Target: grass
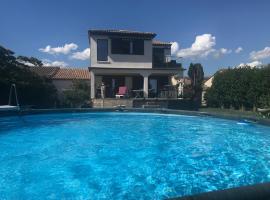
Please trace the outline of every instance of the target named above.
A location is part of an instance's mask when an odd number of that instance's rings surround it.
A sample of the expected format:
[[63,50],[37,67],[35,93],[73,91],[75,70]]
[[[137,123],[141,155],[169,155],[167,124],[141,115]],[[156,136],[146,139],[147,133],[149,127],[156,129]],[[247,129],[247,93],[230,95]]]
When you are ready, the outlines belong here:
[[262,115],[257,112],[249,111],[245,111],[230,109],[213,108],[200,108],[199,111],[201,112],[205,112],[213,114],[223,115],[226,116],[231,116],[244,117],[251,118],[249,117],[260,119],[266,119]]

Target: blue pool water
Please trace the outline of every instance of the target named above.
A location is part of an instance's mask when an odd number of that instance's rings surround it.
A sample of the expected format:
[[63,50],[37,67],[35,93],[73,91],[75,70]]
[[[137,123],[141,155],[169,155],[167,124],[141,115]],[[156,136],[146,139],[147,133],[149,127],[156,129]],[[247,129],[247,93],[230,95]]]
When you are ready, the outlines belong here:
[[38,115],[0,118],[0,199],[162,199],[170,197],[180,196],[250,184],[270,181],[270,127],[235,121],[205,117],[154,114],[105,112],[107,113],[60,114]]

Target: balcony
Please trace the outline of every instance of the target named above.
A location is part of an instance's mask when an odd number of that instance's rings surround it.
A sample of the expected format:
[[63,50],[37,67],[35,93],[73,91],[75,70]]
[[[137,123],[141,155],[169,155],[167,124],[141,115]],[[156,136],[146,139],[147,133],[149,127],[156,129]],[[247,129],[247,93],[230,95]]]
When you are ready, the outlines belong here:
[[176,60],[171,60],[163,61],[163,62],[158,59],[156,61],[154,58],[153,63],[153,68],[177,68],[182,69],[182,65],[181,63],[177,63]]

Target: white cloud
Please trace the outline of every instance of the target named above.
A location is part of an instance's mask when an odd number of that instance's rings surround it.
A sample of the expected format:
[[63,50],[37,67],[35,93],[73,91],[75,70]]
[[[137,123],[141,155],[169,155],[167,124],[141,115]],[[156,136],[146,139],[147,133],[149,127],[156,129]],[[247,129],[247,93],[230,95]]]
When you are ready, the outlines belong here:
[[70,56],[71,59],[84,60],[90,59],[90,48],[86,48],[86,49],[80,52],[76,52],[71,55],[73,56]]
[[45,60],[42,60],[43,66],[48,66],[46,67],[50,66],[65,67],[68,65],[68,64],[63,61],[51,61],[47,59],[43,59]]
[[235,53],[239,53],[244,50],[243,49],[243,48],[239,46],[236,50],[235,48]]
[[202,34],[204,35],[200,35],[196,36],[194,43],[192,44],[190,48],[182,49],[181,49],[177,52],[177,56],[180,57],[186,58],[191,57],[189,58],[196,57],[205,57],[209,55],[211,53],[215,51],[214,47],[216,44],[216,38],[210,34]]
[[179,49],[179,45],[178,42],[172,42],[171,49],[171,53],[172,55],[176,55]]
[[214,51],[214,57],[216,58],[220,58],[222,55],[229,54],[233,51],[230,49],[222,48],[218,50],[214,50],[213,53]]
[[270,57],[270,47],[266,47],[262,50],[256,51],[252,51],[250,54],[250,58],[253,60],[257,60],[264,59]]
[[63,45],[65,46],[57,47],[52,47],[49,45],[48,45],[44,48],[40,48],[39,51],[46,53],[55,55],[58,54],[67,54],[71,52],[72,50],[76,50],[78,47],[78,45],[74,43],[71,43],[67,44]]
[[220,51],[222,54],[229,54],[233,51],[232,50],[224,48],[221,48]]
[[248,63],[242,63],[237,66],[238,68],[251,67],[252,68],[257,67],[261,67],[262,66],[262,62],[255,60],[257,61],[255,61]]

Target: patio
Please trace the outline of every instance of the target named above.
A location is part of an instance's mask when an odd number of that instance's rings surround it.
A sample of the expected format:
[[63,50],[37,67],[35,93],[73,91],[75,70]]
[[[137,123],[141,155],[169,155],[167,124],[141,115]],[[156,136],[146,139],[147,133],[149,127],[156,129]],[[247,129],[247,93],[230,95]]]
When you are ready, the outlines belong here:
[[142,98],[123,98],[119,99],[113,98],[108,98],[104,99],[98,98],[100,99],[93,99],[92,102],[92,107],[95,108],[170,108],[175,107],[175,105],[185,101],[178,99],[158,98],[146,98],[148,99]]
[[146,98],[154,98],[173,99],[177,99],[177,88],[171,84],[171,76],[179,72],[178,70],[159,69],[114,69],[108,68],[104,69],[100,68],[91,68],[90,75],[91,73],[91,99],[101,99],[101,86],[103,82],[105,89],[105,94],[104,98],[116,99],[117,95],[119,92],[119,87],[126,87],[127,89],[126,94],[121,96],[121,98],[137,99]]

